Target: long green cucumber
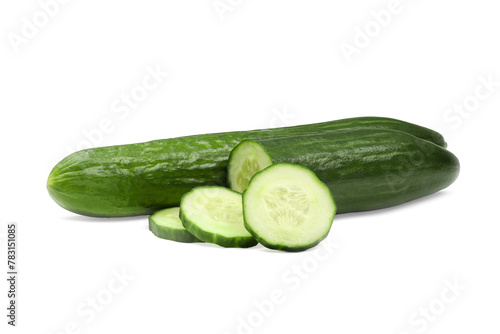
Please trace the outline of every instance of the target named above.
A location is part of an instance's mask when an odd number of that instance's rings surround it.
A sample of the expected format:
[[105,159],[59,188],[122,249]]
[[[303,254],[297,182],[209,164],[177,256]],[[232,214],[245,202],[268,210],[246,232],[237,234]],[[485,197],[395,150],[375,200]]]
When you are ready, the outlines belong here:
[[293,137],[262,138],[256,141],[243,141],[231,153],[228,164],[228,179],[232,189],[243,191],[254,174],[272,163],[287,163],[296,164],[310,169],[330,188],[338,208],[336,213],[341,213],[371,210],[393,206],[431,194],[447,187],[459,176],[459,160],[450,152],[439,146],[403,132],[387,130],[365,129],[332,131],[323,133],[298,135]]
[[342,129],[372,128],[404,131],[442,146],[446,145],[444,139],[435,131],[413,124],[389,118],[373,117],[360,117],[321,123],[280,128],[187,136],[141,143],[94,148],[78,151],[66,157],[53,168],[47,182],[47,188],[52,198],[62,207],[73,212],[90,216],[116,217],[149,214],[166,207],[179,206],[182,195],[197,186],[226,184],[226,166],[229,153],[241,140],[283,136]]

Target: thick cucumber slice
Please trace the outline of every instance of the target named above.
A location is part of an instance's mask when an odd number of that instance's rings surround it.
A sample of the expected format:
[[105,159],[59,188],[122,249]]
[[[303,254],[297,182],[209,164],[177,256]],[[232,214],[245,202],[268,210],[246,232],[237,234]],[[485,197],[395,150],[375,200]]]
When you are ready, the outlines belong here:
[[269,248],[287,251],[302,251],[314,246],[326,237],[331,227],[336,210],[336,205],[328,187],[318,179],[312,171],[298,165],[282,163],[278,163],[270,166],[254,175],[243,195],[243,203],[245,227],[260,243]]
[[224,247],[236,247],[245,248],[254,246],[258,243],[245,228],[243,220],[242,209],[242,198],[240,194],[227,188],[215,186],[196,187],[181,198],[180,214],[180,218],[185,228],[191,233],[199,239],[203,241],[217,244]]
[[271,157],[266,152],[260,143],[249,140],[244,140],[233,149],[228,160],[228,184],[231,189],[241,193],[245,190],[252,176],[259,171],[273,164]]
[[185,229],[179,217],[180,207],[174,207],[161,210],[156,212],[149,217],[149,227],[150,231],[158,237],[161,238],[179,242],[184,242],[188,243],[195,242],[199,242],[201,241]]
[[273,164],[272,159],[263,146],[259,142],[251,140],[244,140],[237,145],[232,151],[228,160],[228,184],[231,189],[242,193],[248,185],[251,178],[258,172]]

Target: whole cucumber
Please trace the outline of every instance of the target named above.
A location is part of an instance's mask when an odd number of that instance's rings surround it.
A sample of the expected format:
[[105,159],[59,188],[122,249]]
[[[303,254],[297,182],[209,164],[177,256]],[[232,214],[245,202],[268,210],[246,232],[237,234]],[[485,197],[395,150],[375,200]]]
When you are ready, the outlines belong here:
[[379,117],[359,117],[321,123],[269,129],[197,135],[132,144],[94,148],[78,151],[66,157],[55,166],[48,177],[47,186],[50,195],[61,207],[79,214],[91,216],[114,217],[150,214],[160,209],[179,205],[181,196],[196,186],[209,185],[226,185],[226,166],[229,153],[241,140],[285,136],[294,136],[299,134],[344,129],[388,129],[406,132],[415,136],[444,147],[446,143],[441,135],[434,131],[417,125],[395,119]]

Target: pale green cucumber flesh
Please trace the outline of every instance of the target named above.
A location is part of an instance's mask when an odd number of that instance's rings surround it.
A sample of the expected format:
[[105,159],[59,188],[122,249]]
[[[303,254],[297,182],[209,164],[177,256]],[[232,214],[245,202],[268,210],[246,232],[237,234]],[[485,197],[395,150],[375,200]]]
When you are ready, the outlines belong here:
[[[243,193],[247,187],[251,178],[258,172],[273,164],[272,163],[272,159],[260,142],[250,140],[245,140],[238,144],[232,151],[228,160],[228,183],[231,189]],[[250,168],[246,168],[246,166],[250,166]]]
[[241,193],[245,190],[251,177],[256,173],[272,164],[272,158],[266,153],[261,144],[255,141],[245,140],[236,146],[231,152],[228,162],[228,184],[231,189]]
[[278,163],[268,167],[254,175],[243,194],[244,219],[247,230],[264,246],[273,249],[288,251],[303,251],[316,245],[327,236],[330,230],[336,210],[335,202],[330,191],[326,185],[319,180],[313,172],[301,166],[290,164]]
[[161,210],[160,210],[149,216],[149,230],[155,235],[160,238],[180,242],[190,243],[195,242],[199,242],[201,241],[185,229],[179,217],[180,207],[173,207]]
[[224,187],[214,186],[196,187],[181,198],[180,212],[180,216],[183,226],[191,233],[199,239],[203,241],[213,243],[225,247],[234,247],[245,248],[254,246],[258,243],[245,228],[243,219],[242,202],[241,194]]

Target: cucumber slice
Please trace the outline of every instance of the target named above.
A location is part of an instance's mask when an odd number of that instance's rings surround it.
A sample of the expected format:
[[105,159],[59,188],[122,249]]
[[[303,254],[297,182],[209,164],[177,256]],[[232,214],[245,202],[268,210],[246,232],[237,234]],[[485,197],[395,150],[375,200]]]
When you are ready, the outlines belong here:
[[247,229],[261,244],[268,248],[289,251],[302,251],[314,246],[327,236],[330,230],[336,210],[336,205],[328,187],[318,179],[316,175],[310,170],[298,165],[283,163],[277,163],[255,174],[243,194],[244,222]]
[[242,198],[241,194],[224,187],[214,186],[204,186],[195,188],[183,196],[181,200],[180,213],[180,218],[185,228],[191,233],[199,239],[203,241],[217,244],[224,247],[236,247],[245,248],[254,246],[258,243],[245,228],[243,220],[242,207]]
[[266,152],[260,143],[249,140],[244,140],[237,145],[231,152],[228,162],[228,184],[231,189],[241,193],[245,190],[252,176],[259,171],[273,164],[271,157]]
[[149,217],[149,228],[152,233],[158,237],[161,238],[179,242],[191,243],[201,241],[185,229],[179,217],[180,207],[173,207],[165,209],[156,212]]

